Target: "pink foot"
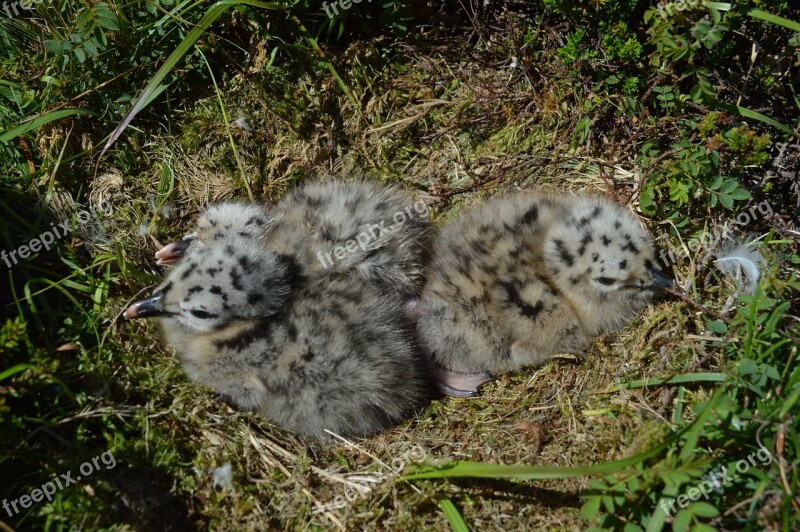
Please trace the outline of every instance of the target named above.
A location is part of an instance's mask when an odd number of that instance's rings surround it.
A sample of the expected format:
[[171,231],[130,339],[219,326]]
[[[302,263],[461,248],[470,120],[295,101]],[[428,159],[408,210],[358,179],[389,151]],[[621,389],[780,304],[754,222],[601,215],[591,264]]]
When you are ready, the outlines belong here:
[[435,365],[430,369],[437,389],[444,394],[451,397],[474,397],[478,396],[478,388],[483,384],[494,381],[495,377],[487,372],[463,372],[444,368],[438,365]]

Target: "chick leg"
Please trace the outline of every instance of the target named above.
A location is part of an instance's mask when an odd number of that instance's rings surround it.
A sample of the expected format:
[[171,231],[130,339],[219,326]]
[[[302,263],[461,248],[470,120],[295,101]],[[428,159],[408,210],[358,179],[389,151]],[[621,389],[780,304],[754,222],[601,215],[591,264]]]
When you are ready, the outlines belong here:
[[438,390],[445,395],[452,397],[474,397],[478,396],[478,387],[488,382],[494,381],[495,377],[487,372],[465,372],[448,369],[435,364],[431,369],[431,373],[435,384]]

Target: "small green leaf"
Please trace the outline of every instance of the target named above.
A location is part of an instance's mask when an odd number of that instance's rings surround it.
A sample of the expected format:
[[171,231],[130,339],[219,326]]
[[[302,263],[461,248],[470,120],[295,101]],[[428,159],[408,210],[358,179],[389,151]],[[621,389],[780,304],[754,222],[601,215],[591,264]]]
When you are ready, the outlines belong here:
[[588,483],[591,488],[597,491],[606,491],[608,490],[608,486],[606,484],[599,480],[594,479],[590,479]]
[[712,331],[717,333],[722,334],[726,333],[728,329],[726,323],[720,320],[714,320],[707,323],[708,329]]
[[689,196],[689,190],[687,185],[681,182],[674,182],[670,184],[670,191],[669,189],[670,199],[673,200],[679,206],[684,204],[688,202]]
[[738,370],[738,375],[747,375],[754,374],[758,372],[758,366],[755,361],[748,358],[744,358],[739,361]]
[[701,85],[696,85],[691,89],[690,93],[690,97],[693,101],[698,103],[702,102],[703,98],[703,89]]
[[648,212],[649,208],[653,205],[654,195],[654,191],[652,187],[647,187],[641,191],[639,200],[640,202],[640,207],[644,212]]
[[108,17],[104,16],[102,17],[98,17],[98,23],[100,27],[106,30],[113,31],[118,31],[120,28],[116,16],[110,16]]
[[680,510],[676,515],[674,519],[673,526],[673,532],[680,532],[684,531],[688,529],[692,522],[692,514],[686,510]]
[[91,41],[86,41],[83,46],[84,50],[89,57],[93,57],[97,55],[98,53],[97,47],[96,47],[94,43],[90,40]]
[[599,496],[591,496],[582,506],[580,510],[580,517],[585,520],[590,521],[594,520],[596,516],[600,509],[601,499]]
[[45,40],[45,47],[48,52],[54,54],[59,54],[63,52],[63,41],[58,41],[47,39],[49,40]]
[[45,83],[53,85],[59,87],[63,86],[62,82],[59,79],[49,75],[44,75],[39,79],[44,83]]
[[745,189],[741,188],[737,188],[730,193],[731,197],[736,200],[746,200],[751,198],[750,192]]
[[675,483],[683,484],[687,483],[691,481],[691,476],[683,471],[676,470],[668,472]]
[[724,182],[721,188],[721,192],[725,193],[729,193],[738,188],[739,186],[739,182],[733,179],[729,179]]
[[777,380],[780,379],[780,375],[776,368],[773,366],[769,365],[764,367],[765,372],[764,373],[767,377],[773,380]]
[[615,512],[615,506],[614,502],[613,497],[609,496],[606,496],[601,498],[603,504],[609,513],[614,514]]
[[720,513],[717,508],[710,504],[706,502],[699,501],[694,503],[690,504],[687,510],[698,517],[711,518],[718,516]]

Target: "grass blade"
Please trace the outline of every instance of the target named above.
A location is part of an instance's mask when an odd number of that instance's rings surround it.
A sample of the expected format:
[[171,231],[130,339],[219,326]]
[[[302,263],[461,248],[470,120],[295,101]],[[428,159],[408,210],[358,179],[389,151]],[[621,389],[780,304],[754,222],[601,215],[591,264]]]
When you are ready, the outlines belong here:
[[679,462],[687,462],[696,451],[696,447],[701,435],[707,419],[715,409],[723,396],[724,388],[718,388],[714,394],[704,406],[702,410],[697,416],[695,420],[686,428],[686,440],[680,452],[679,457]]
[[685,431],[680,431],[654,448],[621,460],[586,466],[572,466],[568,467],[552,466],[518,465],[503,465],[464,461],[456,461],[404,476],[398,480],[406,480],[465,477],[480,478],[499,478],[521,480],[561,479],[612,473],[631,465],[641,462],[659,454],[670,446],[682,436]]
[[680,384],[700,382],[726,382],[730,377],[723,373],[702,372],[698,373],[681,374],[666,378],[661,379],[655,378],[651,378],[632,381],[615,385],[605,390],[599,390],[590,393],[594,394],[603,394],[612,393],[624,389],[633,389],[671,384]]
[[[745,10],[745,14],[752,18],[762,20],[777,25],[782,26],[794,31],[800,32],[800,23],[785,18],[759,9],[752,8]],[[712,2],[710,1],[702,3],[704,7],[721,11],[730,11],[733,6],[730,2]]]
[[255,200],[252,189],[240,158],[238,150],[234,141],[231,129],[231,124],[227,115],[224,103],[222,99],[221,91],[218,85],[210,64],[204,54],[200,50],[200,54],[205,63],[214,87],[218,102],[226,129],[227,134],[236,163],[240,173],[241,178],[247,191],[249,199],[253,201]]
[[711,103],[711,104],[730,113],[738,115],[747,118],[757,120],[772,126],[789,135],[793,135],[793,131],[788,127],[769,117],[753,110],[740,106],[717,101]]
[[782,26],[791,30],[798,32],[800,32],[800,23],[781,17],[759,9],[750,9],[745,13],[752,18],[763,20],[770,23]]
[[0,373],[0,382],[12,376],[17,373],[30,369],[35,369],[34,365],[22,363],[23,364],[18,364]]
[[7,142],[21,136],[30,131],[50,122],[64,118],[68,116],[87,114],[98,116],[98,114],[92,111],[81,109],[62,109],[41,115],[29,121],[23,123],[11,129],[0,134],[0,142]]
[[461,514],[449,498],[443,498],[439,499],[438,503],[454,532],[469,532],[469,529]]
[[674,434],[655,447],[624,459],[594,465],[561,467],[557,466],[503,465],[464,461],[455,461],[437,467],[425,466],[426,470],[404,476],[397,480],[407,480],[463,477],[526,480],[560,479],[614,473],[632,465],[641,463],[664,452],[680,439],[690,440],[683,447],[681,459],[688,448],[694,451],[694,444],[707,419],[722,396],[722,387],[715,394],[706,404],[704,409],[690,425]]

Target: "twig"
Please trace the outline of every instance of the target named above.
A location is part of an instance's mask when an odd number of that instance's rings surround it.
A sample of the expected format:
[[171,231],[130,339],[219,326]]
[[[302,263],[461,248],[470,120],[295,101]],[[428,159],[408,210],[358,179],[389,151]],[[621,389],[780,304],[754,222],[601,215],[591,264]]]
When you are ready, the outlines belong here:
[[729,324],[730,320],[724,316],[696,302],[688,296],[689,295],[681,290],[671,289],[664,290],[668,293],[675,296],[688,305],[696,310],[698,310],[711,317]]

